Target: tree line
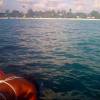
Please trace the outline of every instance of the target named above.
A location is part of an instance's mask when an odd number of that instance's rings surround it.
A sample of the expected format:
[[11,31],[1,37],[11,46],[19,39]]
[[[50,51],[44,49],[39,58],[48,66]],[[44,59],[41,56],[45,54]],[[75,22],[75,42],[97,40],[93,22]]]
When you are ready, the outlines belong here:
[[16,10],[11,10],[13,11],[6,10],[6,11],[2,13],[1,11],[0,16],[1,17],[23,17],[30,18],[28,17],[35,18],[93,18],[100,19],[100,13],[97,11],[92,11],[89,13],[78,12],[74,13],[73,14],[72,9],[68,9],[70,10],[68,12],[64,10],[60,11],[50,10],[52,11],[33,11],[32,9],[28,9],[26,13],[24,13],[20,11]]

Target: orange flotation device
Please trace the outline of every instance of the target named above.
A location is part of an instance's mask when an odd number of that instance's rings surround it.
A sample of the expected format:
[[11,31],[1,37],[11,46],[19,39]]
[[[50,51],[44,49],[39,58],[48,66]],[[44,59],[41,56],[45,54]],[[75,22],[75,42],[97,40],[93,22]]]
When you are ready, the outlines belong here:
[[27,80],[21,77],[14,75],[11,74],[7,75],[3,73],[5,72],[1,71],[0,72],[0,100],[37,100],[37,88],[34,82],[33,84],[31,83]]

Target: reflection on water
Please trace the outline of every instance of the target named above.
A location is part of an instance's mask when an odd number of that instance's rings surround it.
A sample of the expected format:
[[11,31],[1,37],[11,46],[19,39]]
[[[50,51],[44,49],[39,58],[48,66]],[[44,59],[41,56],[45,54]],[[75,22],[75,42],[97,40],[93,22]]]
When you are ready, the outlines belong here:
[[43,93],[44,95],[40,97],[45,100],[55,100],[53,99],[60,100],[99,100],[100,98],[100,63],[99,59],[100,55],[100,49],[99,45],[100,37],[99,31],[100,33],[100,23],[97,21],[82,21],[72,20],[74,21],[63,19],[36,19],[32,20],[0,20],[0,64],[7,72],[22,73],[30,74],[31,76],[35,76],[35,77],[39,83],[43,82],[44,86],[44,91]]

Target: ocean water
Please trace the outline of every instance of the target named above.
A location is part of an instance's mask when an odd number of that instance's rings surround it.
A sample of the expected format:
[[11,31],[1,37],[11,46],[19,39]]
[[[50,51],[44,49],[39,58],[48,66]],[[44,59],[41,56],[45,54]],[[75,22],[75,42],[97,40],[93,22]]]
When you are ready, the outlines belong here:
[[6,73],[7,72],[19,74],[19,75],[23,73],[29,75],[33,76],[38,82],[41,86],[42,96],[41,94],[41,99],[46,100],[100,100],[100,20],[78,20],[56,19],[26,19],[28,20],[20,19],[0,19],[0,68],[4,69]]

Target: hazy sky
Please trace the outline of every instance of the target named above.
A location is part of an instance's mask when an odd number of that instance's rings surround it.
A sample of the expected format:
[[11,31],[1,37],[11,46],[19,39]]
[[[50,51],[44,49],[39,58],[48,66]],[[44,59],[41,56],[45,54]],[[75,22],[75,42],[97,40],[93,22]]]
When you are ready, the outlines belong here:
[[68,10],[70,8],[72,8],[74,12],[75,11],[90,11],[94,9],[95,10],[100,10],[100,0],[0,0],[0,10],[9,9],[18,9],[23,10],[31,8],[34,10],[53,10],[51,9],[59,10],[63,10],[61,9]]

